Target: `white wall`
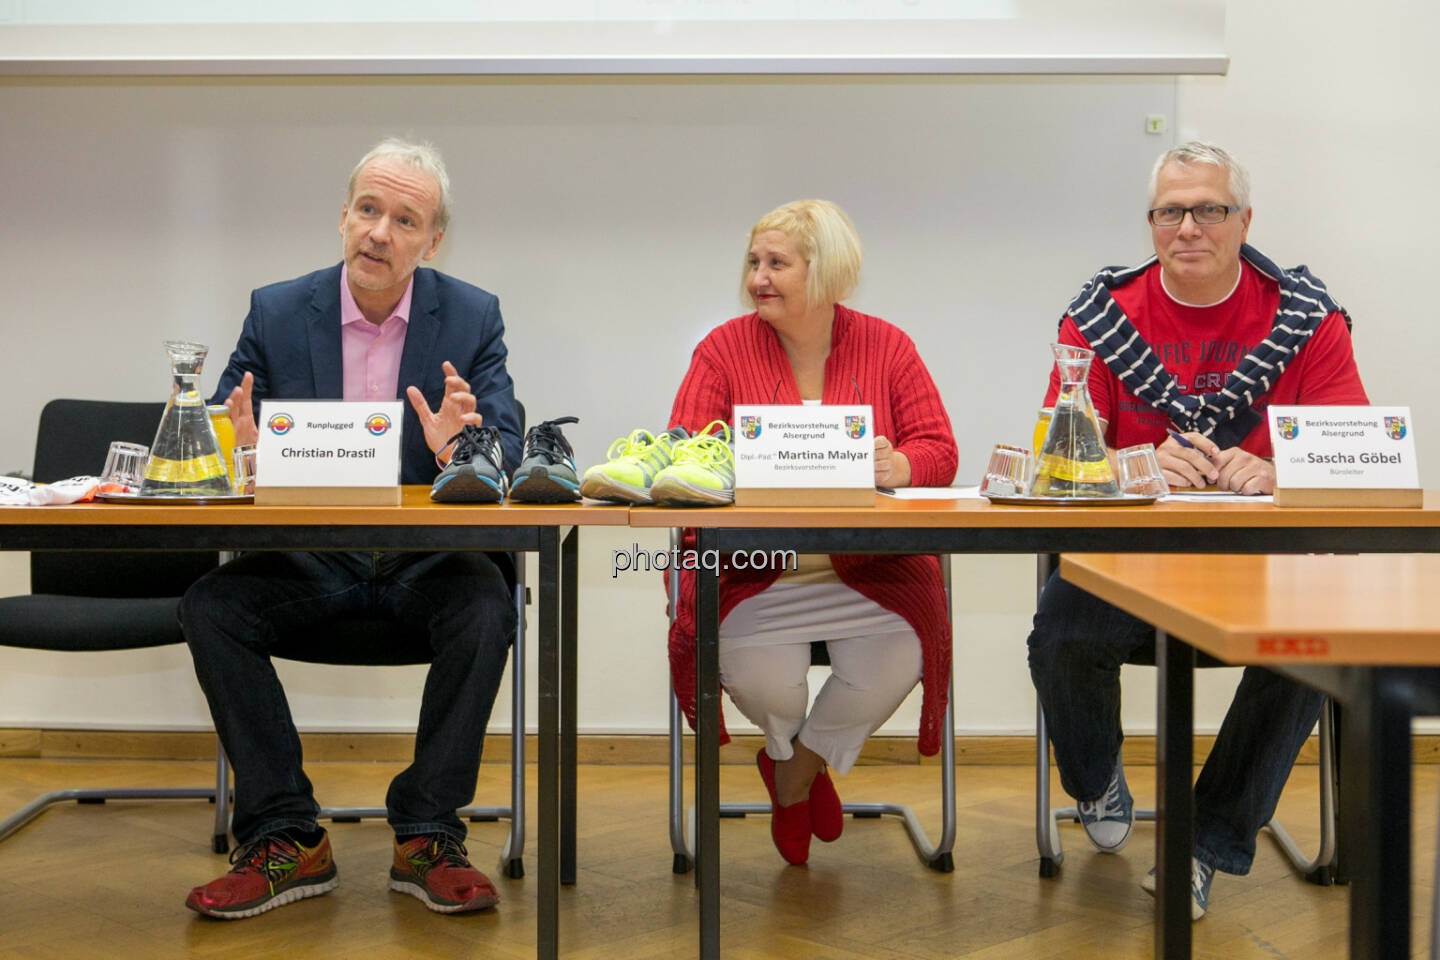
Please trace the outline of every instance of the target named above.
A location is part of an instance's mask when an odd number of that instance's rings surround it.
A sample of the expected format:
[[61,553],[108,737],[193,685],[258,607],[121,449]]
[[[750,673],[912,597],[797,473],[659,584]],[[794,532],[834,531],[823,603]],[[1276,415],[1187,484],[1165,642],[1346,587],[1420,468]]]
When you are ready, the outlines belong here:
[[[1230,77],[1191,79],[1081,79],[526,81],[69,81],[0,83],[0,173],[10,213],[0,248],[8,295],[0,383],[10,413],[0,425],[0,471],[28,464],[39,403],[56,394],[158,399],[162,337],[184,333],[229,350],[250,288],[336,260],[334,227],[349,161],[382,133],[415,132],[446,149],[459,190],[456,222],[436,265],[498,292],[506,313],[516,386],[533,419],[577,412],[585,421],[569,433],[586,462],[632,426],[662,423],[692,346],[709,327],[735,313],[739,255],[750,221],[776,203],[802,195],[829,196],[852,212],[868,248],[864,282],[853,304],[905,326],[936,376],[956,429],[963,481],[975,475],[991,442],[1026,438],[1047,365],[1044,346],[1069,295],[1097,266],[1143,258],[1148,234],[1139,215],[1148,160],[1168,143],[1138,134],[1143,113],[1165,112],[1177,134],[1195,133],[1230,146],[1253,168],[1256,217],[1250,240],[1281,263],[1308,263],[1355,315],[1357,352],[1373,400],[1414,406],[1422,464],[1440,451],[1424,430],[1435,403],[1419,391],[1438,344],[1416,291],[1436,181],[1436,108],[1417,92],[1434,87],[1420,46],[1440,25],[1432,8],[1392,1],[1367,5],[1362,26],[1348,4],[1285,2],[1228,6]],[[609,575],[611,549],[661,545],[654,533],[592,530],[581,542],[581,730],[658,732],[664,725],[663,595],[654,577]],[[0,725],[205,727],[209,720],[182,649],[72,657],[0,648]],[[1027,557],[959,558],[955,559],[957,720],[962,731],[1003,733],[1034,729],[1023,643],[1033,602],[1033,562]],[[420,672],[282,666],[298,721],[310,729],[410,729],[416,714]],[[1153,729],[1152,673],[1139,671],[1127,685],[1126,728]],[[1218,724],[1235,672],[1205,672],[1197,725]],[[26,589],[21,558],[0,554],[0,591]],[[890,727],[913,730],[913,701]]]

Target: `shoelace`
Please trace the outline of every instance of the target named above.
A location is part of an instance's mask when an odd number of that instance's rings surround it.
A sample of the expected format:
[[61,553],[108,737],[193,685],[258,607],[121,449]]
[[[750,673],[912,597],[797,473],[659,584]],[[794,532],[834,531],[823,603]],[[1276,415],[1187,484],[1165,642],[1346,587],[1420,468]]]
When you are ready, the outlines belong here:
[[1121,781],[1119,777],[1113,777],[1106,792],[1102,797],[1094,801],[1081,801],[1077,803],[1077,809],[1096,820],[1105,820],[1114,817],[1119,818],[1123,813],[1123,804],[1121,798]]
[[1193,866],[1192,875],[1192,895],[1196,901],[1205,906],[1208,899],[1206,888],[1209,879],[1213,874],[1213,868],[1208,865],[1192,859]]
[[649,431],[642,429],[637,429],[628,436],[617,439],[611,445],[607,452],[607,461],[613,461],[642,458],[650,451],[655,442],[655,437]]
[[471,867],[464,844],[446,835],[441,835],[430,838],[430,843],[421,853],[410,858],[411,864],[426,871],[437,866],[462,867]]
[[298,861],[300,852],[298,844],[270,835],[266,835],[237,848],[230,854],[231,873],[238,873],[253,869],[265,872],[271,895],[274,896],[274,885],[277,879],[283,879],[284,875],[294,869]]
[[573,458],[573,449],[559,429],[559,425],[579,422],[579,417],[567,416],[542,422],[530,428],[526,435],[524,458],[528,459],[533,456],[544,456],[552,462]]
[[456,444],[448,462],[452,464],[461,464],[470,463],[485,450],[500,443],[499,429],[492,426],[475,426],[471,424],[465,424],[461,431],[449,438],[445,445]]
[[[707,425],[703,430],[691,437],[676,443],[672,452],[672,463],[695,463],[705,466],[723,465],[728,467],[733,465],[733,451],[729,445],[730,433],[729,425],[719,419]],[[711,433],[712,427],[720,427],[720,433]]]

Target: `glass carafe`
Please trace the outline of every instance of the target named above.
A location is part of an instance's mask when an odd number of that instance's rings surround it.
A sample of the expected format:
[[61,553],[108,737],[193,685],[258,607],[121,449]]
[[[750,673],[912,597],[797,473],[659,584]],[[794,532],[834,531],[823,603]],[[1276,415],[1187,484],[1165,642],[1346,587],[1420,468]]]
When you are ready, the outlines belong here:
[[1117,497],[1120,493],[1087,386],[1088,373],[1095,351],[1054,343],[1053,350],[1060,383],[1052,417],[1037,456],[1031,495],[1054,497]]
[[218,441],[198,389],[198,380],[208,349],[205,345],[184,341],[165,341],[164,345],[170,360],[172,379],[170,394],[146,464],[140,492],[142,496],[214,496],[231,494],[231,489],[227,471],[220,457]]

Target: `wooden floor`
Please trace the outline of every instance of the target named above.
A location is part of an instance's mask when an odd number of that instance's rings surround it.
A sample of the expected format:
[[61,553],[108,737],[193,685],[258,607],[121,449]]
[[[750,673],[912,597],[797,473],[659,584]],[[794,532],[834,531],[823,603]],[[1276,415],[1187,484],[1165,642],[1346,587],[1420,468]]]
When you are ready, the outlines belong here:
[[[1068,856],[1058,879],[1038,879],[1033,826],[1033,772],[1025,767],[971,767],[958,770],[957,870],[945,876],[921,868],[896,821],[847,821],[844,837],[832,845],[816,843],[808,867],[786,867],[769,842],[767,818],[722,823],[723,954],[727,959],[792,958],[1149,958],[1153,902],[1137,886],[1153,860],[1153,829],[1142,823],[1121,856],[1095,855],[1077,825],[1061,828]],[[212,808],[201,801],[56,806],[0,846],[0,958],[182,957],[533,957],[536,907],[533,881],[496,878],[503,900],[497,911],[457,918],[431,914],[416,900],[386,890],[391,834],[381,821],[332,827],[342,883],[335,893],[230,924],[198,918],[181,905],[188,889],[225,871],[225,859],[208,850]],[[561,954],[574,960],[676,958],[696,955],[696,897],[691,876],[673,875],[666,826],[665,770],[649,766],[597,765],[580,769],[579,884],[561,894]],[[1245,878],[1216,874],[1209,915],[1194,927],[1197,958],[1337,958],[1345,955],[1348,888],[1310,886],[1291,873],[1272,842],[1263,835],[1253,871]],[[204,762],[0,760],[0,810],[8,812],[37,793],[60,787],[204,785],[212,770]],[[837,783],[849,800],[909,800],[925,823],[938,830],[938,770],[932,766],[865,766]],[[1425,954],[1435,833],[1436,767],[1418,766],[1416,772],[1415,955]],[[308,766],[323,803],[377,803],[397,764],[333,762]],[[1315,766],[1297,767],[1280,812],[1296,838],[1312,850],[1316,831]],[[472,825],[469,847],[476,865],[494,876],[505,824]],[[763,789],[750,767],[722,768],[723,796],[754,799]],[[483,766],[478,802],[501,802],[507,791],[507,766]],[[1126,771],[1141,803],[1153,797],[1153,767]],[[525,857],[528,872],[535,873],[533,819]]]

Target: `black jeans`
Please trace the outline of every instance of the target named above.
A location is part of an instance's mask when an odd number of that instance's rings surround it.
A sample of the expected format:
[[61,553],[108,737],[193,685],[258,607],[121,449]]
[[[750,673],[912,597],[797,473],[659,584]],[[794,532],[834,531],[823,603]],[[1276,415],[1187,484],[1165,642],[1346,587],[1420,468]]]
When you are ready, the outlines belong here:
[[[1123,737],[1120,722],[1120,665],[1154,642],[1154,628],[1052,574],[1041,596],[1028,644],[1031,674],[1045,717],[1064,789],[1077,800],[1093,801],[1105,793]],[[1223,872],[1242,875],[1250,871],[1258,831],[1270,820],[1300,748],[1317,722],[1323,698],[1319,693],[1262,668],[1249,667],[1245,671],[1195,787],[1195,858]]]
[[199,579],[184,595],[179,615],[218,734],[235,772],[234,836],[241,845],[280,828],[314,829],[318,808],[303,768],[300,741],[269,654],[278,641],[301,642],[319,626],[356,614],[427,627],[433,658],[425,683],[412,763],[393,780],[386,797],[389,821],[398,837],[443,833],[462,841],[467,830],[454,811],[472,801],[485,731],[502,676],[516,619],[505,579],[493,560],[482,553],[303,553],[263,552],[244,554]]

